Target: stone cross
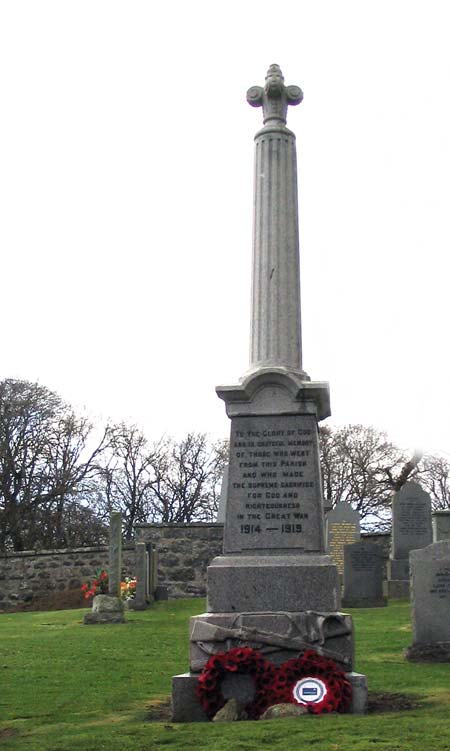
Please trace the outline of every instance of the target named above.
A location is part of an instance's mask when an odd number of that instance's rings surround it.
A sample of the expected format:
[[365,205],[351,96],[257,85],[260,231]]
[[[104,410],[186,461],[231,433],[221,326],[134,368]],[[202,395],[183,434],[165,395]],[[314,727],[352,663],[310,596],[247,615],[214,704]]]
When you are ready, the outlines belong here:
[[120,597],[120,593],[122,561],[122,516],[121,512],[112,512],[110,515],[109,540],[109,594],[116,597]]

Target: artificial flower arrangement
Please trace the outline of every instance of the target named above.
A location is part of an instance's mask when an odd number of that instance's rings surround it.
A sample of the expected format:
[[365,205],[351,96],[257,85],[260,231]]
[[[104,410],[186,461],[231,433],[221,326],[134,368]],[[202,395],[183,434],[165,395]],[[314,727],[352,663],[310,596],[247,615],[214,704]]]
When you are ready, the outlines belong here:
[[[100,594],[108,594],[108,573],[104,570],[97,570],[94,578],[90,581],[85,583],[81,586],[81,590],[84,594],[85,600]],[[129,600],[134,598],[137,579],[134,577],[125,577],[125,580],[121,582],[120,589],[120,596],[122,600]]]
[[97,570],[95,575],[91,582],[86,582],[81,586],[81,590],[84,594],[85,599],[89,599],[89,598],[99,594],[108,594],[108,573],[104,570]]
[[135,595],[136,585],[137,580],[136,577],[125,577],[125,580],[121,584],[121,599],[126,601],[127,600],[134,599]]
[[255,693],[253,699],[245,708],[249,719],[257,720],[270,705],[283,703],[305,704],[310,713],[317,714],[328,712],[344,712],[348,710],[351,699],[351,685],[345,674],[334,661],[320,655],[313,650],[306,650],[300,657],[291,659],[278,667],[266,659],[258,652],[248,647],[231,649],[227,652],[214,655],[207,662],[198,680],[197,696],[207,716],[211,718],[223,707],[226,701],[221,692],[221,683],[228,673],[237,673],[251,675],[255,686]]

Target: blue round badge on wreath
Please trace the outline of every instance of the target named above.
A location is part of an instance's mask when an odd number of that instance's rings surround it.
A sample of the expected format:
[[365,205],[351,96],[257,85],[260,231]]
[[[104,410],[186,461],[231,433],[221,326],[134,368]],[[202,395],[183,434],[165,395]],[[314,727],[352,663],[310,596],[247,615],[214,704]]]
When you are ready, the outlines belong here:
[[293,697],[298,704],[314,704],[323,700],[327,693],[327,687],[324,681],[314,677],[307,677],[298,681],[293,688]]

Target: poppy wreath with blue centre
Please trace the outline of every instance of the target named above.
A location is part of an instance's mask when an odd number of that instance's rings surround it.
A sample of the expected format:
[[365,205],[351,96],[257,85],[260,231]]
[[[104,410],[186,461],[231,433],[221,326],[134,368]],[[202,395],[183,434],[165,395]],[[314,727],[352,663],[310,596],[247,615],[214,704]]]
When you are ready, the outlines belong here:
[[[313,650],[307,650],[297,658],[290,659],[278,667],[266,659],[258,652],[248,647],[231,649],[227,652],[214,655],[207,662],[198,680],[197,696],[207,716],[211,718],[225,705],[226,701],[221,692],[221,684],[227,674],[242,674],[251,676],[255,687],[254,697],[245,707],[249,719],[258,719],[269,706],[281,703],[304,704],[310,713],[317,714],[328,712],[344,712],[348,710],[351,699],[351,685],[345,674],[334,661],[318,654]],[[295,690],[298,682],[307,679],[319,681],[323,695],[319,700],[306,701],[298,699]]]

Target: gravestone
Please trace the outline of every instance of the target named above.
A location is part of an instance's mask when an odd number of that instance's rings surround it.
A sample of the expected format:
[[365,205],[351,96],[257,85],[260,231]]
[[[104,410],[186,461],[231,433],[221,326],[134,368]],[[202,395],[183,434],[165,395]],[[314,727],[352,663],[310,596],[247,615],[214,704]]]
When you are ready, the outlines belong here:
[[[174,721],[191,721],[207,719],[195,695],[199,674],[211,655],[239,646],[252,646],[277,665],[310,647],[332,658],[347,671],[358,695],[362,697],[366,677],[353,673],[354,654],[352,617],[340,612],[340,587],[336,567],[325,551],[323,504],[318,444],[318,422],[330,415],[328,383],[312,381],[303,368],[301,338],[296,154],[295,136],[286,126],[287,106],[300,103],[303,92],[296,86],[285,86],[280,67],[273,64],[268,71],[265,87],[252,87],[246,94],[250,105],[263,108],[264,127],[255,135],[255,177],[250,367],[238,384],[217,387],[217,394],[225,403],[231,426],[223,553],[208,566],[208,612],[190,619],[190,672],[173,678],[172,704]],[[228,698],[238,698],[242,675],[227,684]],[[364,699],[353,706],[364,707]]]
[[393,498],[392,507],[392,541],[391,554],[388,563],[388,598],[409,598],[409,555],[412,550],[420,549],[432,543],[431,502],[429,495],[416,482],[407,482]]
[[427,661],[450,662],[450,541],[446,540],[434,543],[422,549],[410,552],[411,580],[411,597],[413,644],[407,651],[407,658],[413,661]]
[[108,581],[108,588],[110,596],[120,597],[121,591],[122,561],[122,516],[121,512],[112,512],[110,515],[109,540],[109,558]]
[[101,623],[125,623],[123,603],[120,596],[121,592],[122,548],[122,516],[121,512],[113,512],[110,515],[109,538],[108,595],[98,595],[93,598],[92,611],[85,614],[84,621],[85,625]]
[[450,509],[443,510],[439,510],[432,513],[433,543],[442,540],[450,540]]
[[387,600],[383,593],[383,573],[384,563],[383,552],[379,545],[364,540],[344,547],[344,578],[343,607],[379,607],[386,606]]
[[146,609],[149,603],[150,599],[148,584],[149,568],[149,556],[144,542],[137,542],[135,546],[135,567],[136,585],[134,598],[129,603],[130,608],[134,610],[142,610]]
[[327,551],[331,556],[341,577],[343,577],[344,571],[344,547],[357,542],[360,538],[360,515],[349,503],[341,501],[326,515]]

